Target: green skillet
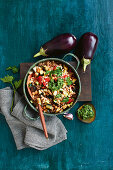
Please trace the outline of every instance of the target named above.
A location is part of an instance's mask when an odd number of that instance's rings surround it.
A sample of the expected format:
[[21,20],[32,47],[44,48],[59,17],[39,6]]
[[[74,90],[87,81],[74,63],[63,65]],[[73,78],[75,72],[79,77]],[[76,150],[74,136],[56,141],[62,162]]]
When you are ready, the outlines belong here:
[[[63,114],[66,112],[68,112],[76,103],[77,102],[81,92],[81,85],[80,78],[77,72],[78,66],[79,68],[80,63],[79,59],[74,54],[70,53],[66,54],[62,59],[56,58],[48,58],[40,60],[33,64],[29,69],[25,76],[23,83],[23,92],[26,100],[28,104],[35,112],[36,113],[39,111],[34,107],[32,103],[30,103],[30,97],[29,97],[26,84],[29,73],[35,66],[42,62],[46,61],[50,60],[49,61],[53,60],[55,61],[59,61],[61,63],[66,65],[72,69],[75,74],[75,75],[78,80],[79,87],[78,88],[78,94],[76,99],[72,106],[64,111],[59,113],[47,113],[43,112],[44,115],[53,116]],[[68,56],[72,56],[76,59],[77,63],[77,65],[76,69],[70,64],[66,61],[64,61],[64,58]],[[24,109],[24,116],[29,119],[31,120],[35,120],[39,118],[39,116],[40,115],[36,114],[38,116],[34,117],[33,117],[27,113],[26,108],[27,110],[27,104]]]

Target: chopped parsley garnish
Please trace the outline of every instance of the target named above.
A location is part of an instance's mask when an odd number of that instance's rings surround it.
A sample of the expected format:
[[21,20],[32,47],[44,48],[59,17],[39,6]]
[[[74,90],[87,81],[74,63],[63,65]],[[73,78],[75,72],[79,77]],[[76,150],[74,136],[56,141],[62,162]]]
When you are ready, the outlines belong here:
[[50,72],[48,69],[45,73],[45,75],[49,74]]
[[56,98],[60,98],[61,96],[61,94],[57,94],[56,97]]
[[59,78],[58,79],[56,83],[53,79],[50,80],[49,85],[49,89],[53,91],[60,90],[58,89],[62,88],[64,80],[63,82],[63,79]]
[[59,78],[58,78],[57,82],[58,86],[58,91],[61,87],[62,88],[64,80],[63,82],[63,79]]
[[69,100],[69,98],[67,97],[65,98],[63,98],[62,102],[66,102],[66,104]]
[[52,74],[53,76],[55,73],[57,77],[62,76],[62,69],[59,67],[58,66],[56,70],[52,70],[49,75],[50,75],[50,78]]
[[57,74],[57,76],[62,76],[62,69],[59,67],[58,66],[56,70],[54,70],[54,74]]
[[73,83],[71,79],[70,81],[70,77],[67,77],[66,79],[67,85],[71,85]]

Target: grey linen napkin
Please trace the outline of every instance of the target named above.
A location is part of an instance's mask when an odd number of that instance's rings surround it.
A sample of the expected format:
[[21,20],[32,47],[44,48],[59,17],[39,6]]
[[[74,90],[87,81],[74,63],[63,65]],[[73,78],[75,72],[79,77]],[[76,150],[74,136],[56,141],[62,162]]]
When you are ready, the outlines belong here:
[[[23,111],[26,104],[24,97],[21,97],[17,92],[15,95],[15,103],[12,114],[10,111],[12,99],[13,92],[10,87],[8,87],[6,88],[0,89],[0,112],[4,115],[9,126],[11,130],[14,137],[15,142],[18,150],[25,148],[30,147],[40,150],[42,150],[46,149],[67,139],[67,134],[66,136],[67,131],[64,126],[60,120],[57,116],[52,117],[48,116],[45,116],[46,125],[49,137],[48,141],[45,137],[40,119],[34,121],[26,119],[23,115]],[[31,108],[27,111],[31,112]]]

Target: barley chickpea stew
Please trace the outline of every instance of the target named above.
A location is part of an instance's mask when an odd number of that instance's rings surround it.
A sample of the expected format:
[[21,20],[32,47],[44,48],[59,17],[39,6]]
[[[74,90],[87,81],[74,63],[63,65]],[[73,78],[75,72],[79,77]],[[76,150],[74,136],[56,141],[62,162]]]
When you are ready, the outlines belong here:
[[46,61],[40,63],[32,69],[29,73],[27,81],[27,85],[28,91],[31,97],[30,103],[31,102],[38,110],[38,103],[40,103],[42,108],[43,112],[48,113],[59,113],[64,111],[70,107],[72,106],[76,99],[78,94],[78,89],[79,85],[78,84],[78,80],[75,74],[72,69],[65,64],[63,64],[58,61]]

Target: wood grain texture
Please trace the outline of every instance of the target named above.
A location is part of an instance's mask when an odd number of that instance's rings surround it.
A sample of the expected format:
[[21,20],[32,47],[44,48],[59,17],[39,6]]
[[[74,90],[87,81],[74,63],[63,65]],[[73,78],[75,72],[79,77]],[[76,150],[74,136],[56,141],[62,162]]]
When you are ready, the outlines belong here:
[[[113,0],[0,0],[0,78],[12,72],[5,72],[6,67],[13,65],[19,66],[20,63],[31,62],[35,62],[43,57],[41,57],[34,59],[32,56],[39,51],[41,45],[55,36],[62,33],[69,32],[75,35],[79,39],[82,34],[90,31],[96,33],[99,39],[99,44],[91,66],[91,72],[92,78],[91,82],[92,86],[92,102],[96,109],[96,120],[91,124],[87,125],[80,122],[76,117],[76,110],[81,103],[78,102],[70,112],[72,112],[74,116],[74,120],[70,121],[60,116],[59,116],[68,131],[68,139],[63,142],[44,151],[38,151],[30,148],[19,151],[16,150],[16,148],[13,137],[7,124],[4,117],[0,114],[0,170],[46,170],[96,170],[113,170],[113,94],[113,21]],[[7,86],[0,81],[0,88]],[[19,78],[18,74],[14,75]]]
[[[81,93],[79,97],[79,100],[77,101],[90,101],[92,100],[91,85],[91,67],[90,64],[87,68],[86,72],[84,74],[83,71],[82,66],[79,66],[78,70],[77,71],[80,77],[81,83]],[[25,76],[28,70],[33,63],[20,63],[20,79],[24,79]],[[70,63],[70,64],[76,68],[76,62],[72,61],[68,63]]]

